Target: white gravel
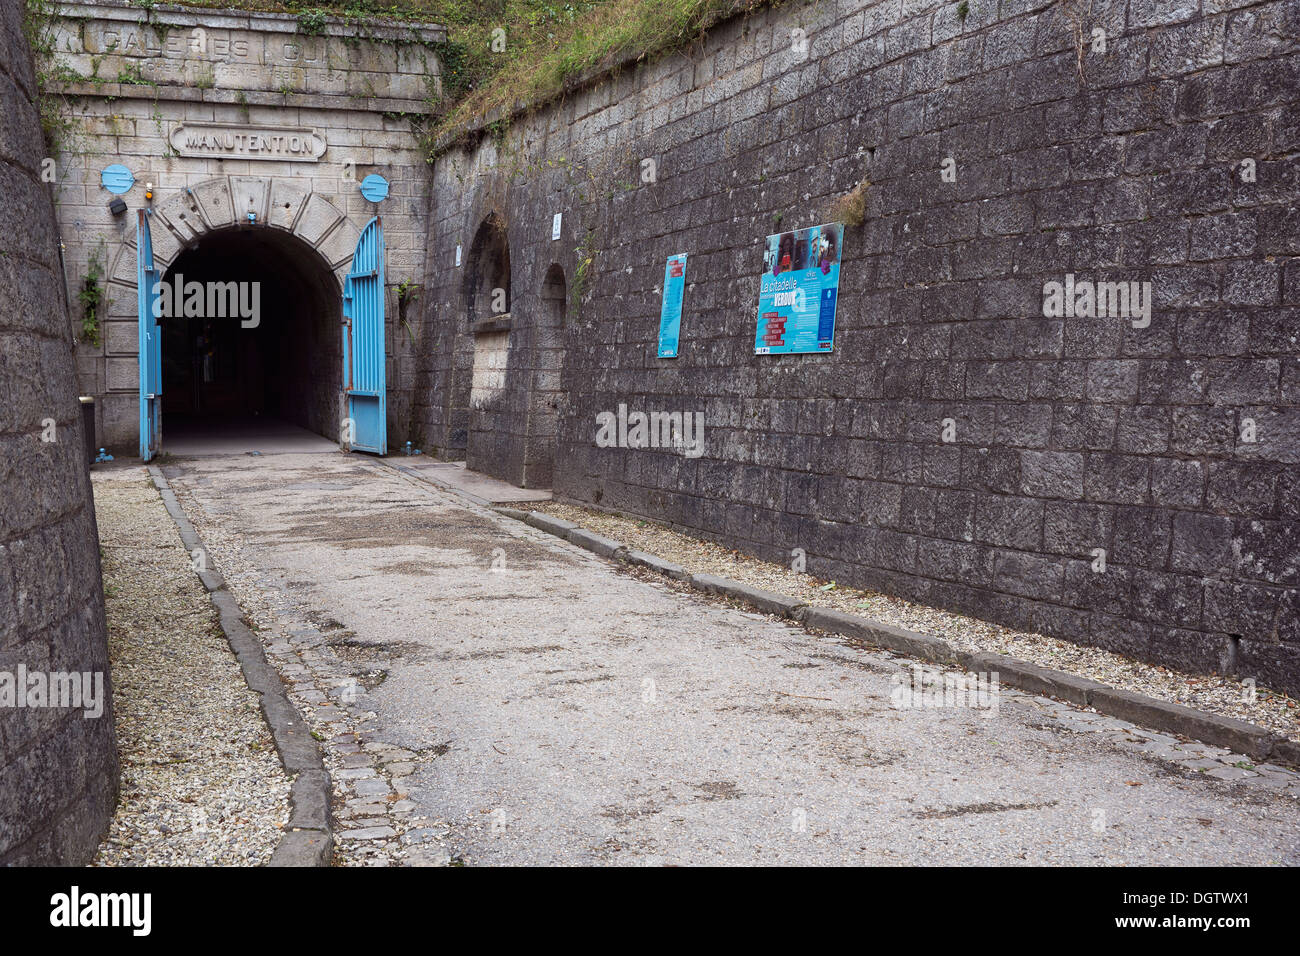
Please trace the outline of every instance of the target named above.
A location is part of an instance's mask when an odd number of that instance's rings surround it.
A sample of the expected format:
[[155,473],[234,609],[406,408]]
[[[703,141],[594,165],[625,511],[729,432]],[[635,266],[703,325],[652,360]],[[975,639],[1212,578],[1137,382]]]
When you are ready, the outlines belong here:
[[996,653],[1208,712],[1245,720],[1300,741],[1300,706],[1294,698],[1262,688],[1251,689],[1236,678],[1191,674],[1130,659],[1120,654],[1030,632],[1024,632],[871,591],[857,589],[813,577],[665,527],[647,520],[617,515],[567,503],[543,502],[529,506],[679,565],[694,573],[710,573],[787,595],[808,604],[862,615],[899,627],[939,637],[963,648]]
[[289,784],[258,706],[219,627],[217,612],[191,566],[190,557],[145,468],[130,467],[92,473],[103,563],[118,747],[122,768],[121,800],[109,833],[94,862],[98,866],[165,865],[261,865],[270,859],[288,819]]

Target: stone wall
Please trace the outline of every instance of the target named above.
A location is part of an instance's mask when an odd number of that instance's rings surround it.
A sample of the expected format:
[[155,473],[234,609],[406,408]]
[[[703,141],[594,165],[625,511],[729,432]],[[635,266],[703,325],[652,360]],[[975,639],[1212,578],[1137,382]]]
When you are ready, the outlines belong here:
[[[533,426],[548,362],[563,366],[554,485],[557,495],[668,521],[777,561],[804,548],[809,572],[982,618],[1208,673],[1228,668],[1288,692],[1300,691],[1300,168],[1300,6],[1292,0],[1096,0],[1082,23],[1065,0],[842,0],[784,7],[722,25],[694,50],[624,71],[446,151],[436,166],[429,251],[431,346],[424,355],[417,418],[429,447],[516,482],[549,438]],[[830,220],[833,202],[868,180],[864,223],[846,229],[834,352],[810,355],[753,354],[764,236]],[[470,407],[478,319],[471,320],[465,271],[477,230],[495,214],[509,236],[509,351],[504,389],[482,408]],[[705,454],[596,447],[596,414],[628,409],[705,412]],[[1147,327],[1119,318],[1044,317],[1045,284],[1072,274],[1090,280],[1151,282],[1154,307]],[[656,341],[665,258],[689,253],[680,358],[657,359]],[[558,266],[570,291],[560,350],[548,348],[546,276]],[[553,214],[563,213],[560,241],[551,241]]]
[[[35,80],[21,23],[22,4],[0,4],[0,190],[0,298],[7,306],[0,315],[0,669],[12,682],[19,673],[88,672],[103,674],[105,694],[109,693],[107,644],[97,535],[75,379],[71,329],[62,281],[51,189],[39,179],[44,148],[35,102]],[[0,864],[80,864],[92,857],[117,801],[118,772],[112,707],[107,705],[98,718],[86,718],[81,709],[19,708],[0,691]]]
[[[430,25],[390,26],[326,19],[308,34],[294,15],[156,5],[147,10],[112,0],[61,4],[57,40],[60,87],[73,122],[57,164],[56,198],[69,288],[75,294],[96,258],[108,277],[101,342],[78,344],[77,367],[81,391],[99,397],[99,442],[128,455],[138,446],[138,356],[135,235],[137,209],[151,208],[156,259],[160,271],[209,234],[240,226],[279,238],[284,255],[304,260],[303,276],[332,271],[337,282],[330,292],[337,313],[355,242],[371,216],[382,215],[386,246],[389,435],[390,444],[405,438],[411,382],[408,334],[396,319],[399,305],[391,287],[423,284],[427,204],[427,162],[412,127],[439,88],[440,67],[433,45],[446,37],[442,28]],[[332,377],[304,399],[300,423],[332,438],[338,434],[341,351],[337,314],[324,349],[314,350],[311,367]],[[188,133],[279,135],[287,128],[310,131],[299,138],[300,150],[191,148]],[[105,165],[127,165],[136,183],[123,197],[129,209],[115,217],[100,178]],[[383,175],[391,185],[388,198],[375,205],[360,195],[358,184],[369,174]],[[167,413],[164,409],[163,451],[166,447]],[[155,198],[144,197],[151,182]]]

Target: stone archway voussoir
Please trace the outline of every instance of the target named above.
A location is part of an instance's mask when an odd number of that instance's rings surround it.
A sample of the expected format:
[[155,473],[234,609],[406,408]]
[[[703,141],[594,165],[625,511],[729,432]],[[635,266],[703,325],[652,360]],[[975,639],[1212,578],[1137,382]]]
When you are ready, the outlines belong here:
[[233,208],[231,184],[227,178],[222,178],[206,181],[195,186],[192,191],[197,200],[209,229],[215,229],[231,225],[235,222],[235,213]]

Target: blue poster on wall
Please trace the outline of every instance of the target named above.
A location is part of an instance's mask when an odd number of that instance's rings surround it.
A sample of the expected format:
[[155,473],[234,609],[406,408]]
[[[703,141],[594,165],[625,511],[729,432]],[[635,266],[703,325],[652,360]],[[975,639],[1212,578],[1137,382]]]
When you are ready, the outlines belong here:
[[831,223],[770,236],[766,240],[755,345],[755,354],[828,352],[832,351],[843,232],[843,224]]
[[664,279],[658,349],[658,358],[673,358],[678,357],[680,325],[683,303],[687,254],[680,254],[671,257],[667,260]]

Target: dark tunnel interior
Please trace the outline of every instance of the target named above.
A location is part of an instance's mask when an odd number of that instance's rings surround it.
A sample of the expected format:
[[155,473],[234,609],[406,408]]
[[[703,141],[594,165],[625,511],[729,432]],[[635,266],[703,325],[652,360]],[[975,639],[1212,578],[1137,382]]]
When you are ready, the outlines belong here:
[[[336,277],[315,249],[290,234],[262,227],[229,229],[211,233],[180,253],[162,279],[174,292],[178,275],[185,283],[172,316],[161,316],[164,435],[222,428],[234,422],[277,420],[291,423],[331,439],[338,435],[338,396],[341,385],[341,294]],[[195,281],[203,290],[202,307],[193,296]],[[241,285],[213,287],[209,283],[236,283]]]

